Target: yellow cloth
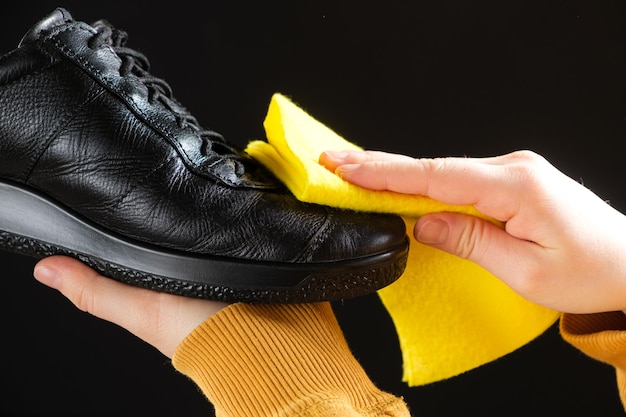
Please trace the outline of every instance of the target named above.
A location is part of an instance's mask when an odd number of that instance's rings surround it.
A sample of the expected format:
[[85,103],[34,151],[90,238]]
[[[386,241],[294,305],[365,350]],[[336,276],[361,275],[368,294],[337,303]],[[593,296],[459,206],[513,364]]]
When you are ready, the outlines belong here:
[[[455,376],[494,360],[515,350],[539,336],[558,319],[559,313],[524,300],[487,271],[473,263],[431,248],[412,240],[407,267],[403,275],[394,283],[378,292],[396,327],[403,358],[403,380],[410,386],[423,385]],[[315,119],[282,94],[273,94],[264,124],[268,142],[257,140],[249,143],[246,150],[253,157],[269,168],[301,201],[357,210],[400,214],[411,231],[416,218],[426,213],[441,211],[454,211],[483,216],[471,207],[449,205],[421,196],[366,190],[346,182],[326,169],[318,163],[319,155],[326,150],[362,149],[349,142]]]

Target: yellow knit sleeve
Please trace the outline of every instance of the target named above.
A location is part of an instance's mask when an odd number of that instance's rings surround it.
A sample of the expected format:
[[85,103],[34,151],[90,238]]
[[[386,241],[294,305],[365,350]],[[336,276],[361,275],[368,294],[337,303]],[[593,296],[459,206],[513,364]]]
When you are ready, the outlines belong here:
[[613,312],[590,314],[562,314],[560,322],[560,331],[563,339],[592,358],[613,366],[616,371],[616,376],[620,399],[626,412],[626,314],[619,312]]
[[329,303],[315,303],[296,305],[261,305],[233,304],[214,315],[192,332],[179,346],[173,357],[173,364],[176,369],[190,378],[200,387],[220,417],[307,416],[369,416],[409,416],[408,408],[402,399],[380,390],[374,385],[350,351]]

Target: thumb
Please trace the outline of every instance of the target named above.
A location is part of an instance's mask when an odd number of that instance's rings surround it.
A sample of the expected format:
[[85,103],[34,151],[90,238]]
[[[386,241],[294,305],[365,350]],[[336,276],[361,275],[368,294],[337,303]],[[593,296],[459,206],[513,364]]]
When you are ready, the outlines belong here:
[[535,245],[531,242],[515,238],[509,234],[502,228],[488,221],[475,216],[457,213],[448,213],[444,212],[424,215],[416,222],[414,230],[414,237],[419,242],[465,259],[475,262],[514,288],[523,276],[525,262],[524,257],[533,256]]
[[102,319],[109,321],[127,330],[156,348],[170,358],[179,344],[194,328],[228,304],[221,302],[173,295],[128,285],[102,276],[86,265],[73,258],[61,256],[52,256],[39,261],[35,267],[34,274],[37,280],[59,291],[80,309]]
[[152,300],[156,304],[146,307],[153,295],[146,290],[130,286],[102,276],[93,269],[73,258],[61,256],[52,256],[39,261],[35,267],[34,272],[35,278],[42,283],[59,291],[79,309],[99,318],[115,323],[133,332],[144,324],[144,309],[152,308],[155,315],[158,300]]

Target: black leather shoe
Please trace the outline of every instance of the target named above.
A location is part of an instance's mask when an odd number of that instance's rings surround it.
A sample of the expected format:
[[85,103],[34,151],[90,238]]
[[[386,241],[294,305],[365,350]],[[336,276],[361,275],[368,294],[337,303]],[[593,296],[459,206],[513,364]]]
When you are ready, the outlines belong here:
[[167,83],[149,74],[149,64],[144,55],[125,46],[126,34],[102,20],[90,25],[74,20],[66,10],[59,8],[35,25],[23,38],[16,49],[0,58],[0,249],[38,257],[60,254],[76,257],[106,276],[133,285],[174,294],[227,301],[282,303],[311,302],[354,297],[376,291],[397,279],[405,268],[408,246],[404,222],[398,216],[353,212],[299,202],[275,177],[246,154],[225,141],[218,133],[200,127],[196,119],[174,98]]

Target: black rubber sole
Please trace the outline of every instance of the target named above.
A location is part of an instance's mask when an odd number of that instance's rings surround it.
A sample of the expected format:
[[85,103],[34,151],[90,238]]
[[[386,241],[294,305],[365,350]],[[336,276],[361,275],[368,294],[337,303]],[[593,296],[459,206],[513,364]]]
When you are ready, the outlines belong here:
[[295,303],[329,301],[356,297],[374,292],[394,282],[405,271],[409,242],[388,252],[354,260],[317,264],[252,262],[230,258],[191,255],[187,253],[165,249],[120,237],[79,217],[42,195],[17,185],[0,181],[0,249],[37,258],[60,254],[77,258],[103,275],[128,284],[153,290],[184,296],[232,302],[265,303]]

